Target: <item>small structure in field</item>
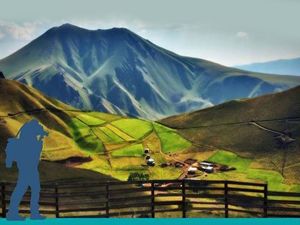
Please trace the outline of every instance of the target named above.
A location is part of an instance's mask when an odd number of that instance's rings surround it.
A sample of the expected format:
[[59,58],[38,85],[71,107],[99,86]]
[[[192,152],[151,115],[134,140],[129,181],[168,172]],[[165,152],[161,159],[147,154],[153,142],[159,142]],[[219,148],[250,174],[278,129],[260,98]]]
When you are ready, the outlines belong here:
[[209,162],[203,161],[201,162],[200,163],[200,169],[205,172],[210,173],[214,172],[214,164]]
[[147,165],[150,166],[155,166],[155,162],[153,158],[149,158],[148,160],[147,158]]
[[177,168],[182,168],[183,167],[183,163],[179,162],[175,162],[174,166]]
[[188,169],[188,174],[195,174],[198,169],[194,167],[190,166]]
[[146,155],[145,159],[148,160],[151,158],[150,155]]
[[195,159],[190,158],[188,159],[187,159],[183,162],[190,165],[191,165],[197,162],[197,160]]
[[150,149],[149,148],[145,148],[144,150],[144,154],[149,154],[150,153]]
[[202,161],[201,163],[200,161],[200,165],[209,166],[214,166],[214,163],[206,161]]
[[163,168],[167,167],[171,165],[172,164],[168,162],[166,163],[162,163],[160,166]]

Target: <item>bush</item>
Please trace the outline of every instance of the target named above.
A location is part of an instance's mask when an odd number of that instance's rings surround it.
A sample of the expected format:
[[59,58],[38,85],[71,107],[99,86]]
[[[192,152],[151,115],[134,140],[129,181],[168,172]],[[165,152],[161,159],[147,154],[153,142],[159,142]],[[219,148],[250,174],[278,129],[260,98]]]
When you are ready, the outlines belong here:
[[128,178],[128,181],[148,181],[149,179],[149,174],[140,173],[136,172],[132,173],[131,172]]

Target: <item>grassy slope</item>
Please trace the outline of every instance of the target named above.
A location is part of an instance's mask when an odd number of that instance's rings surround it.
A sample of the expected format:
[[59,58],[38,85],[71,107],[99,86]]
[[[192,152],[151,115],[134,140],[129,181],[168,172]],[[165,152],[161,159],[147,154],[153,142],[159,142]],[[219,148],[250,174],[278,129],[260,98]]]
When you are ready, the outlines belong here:
[[124,120],[120,120],[112,122],[113,125],[125,132],[129,135],[135,139],[139,139],[146,135],[148,133],[152,131],[152,127],[151,122],[138,119],[122,119]]
[[164,153],[168,153],[181,151],[191,146],[191,143],[183,138],[179,135],[177,133],[175,130],[168,128],[159,124],[154,124],[155,131],[160,139],[162,144],[162,149]]
[[[114,115],[97,112],[80,112],[66,105],[46,97],[39,92],[15,81],[4,80],[0,80],[0,86],[2,91],[0,93],[0,116],[2,116],[0,126],[1,153],[5,147],[7,138],[15,135],[20,127],[27,121],[36,117],[49,132],[49,137],[45,138],[44,148],[42,154],[42,159],[49,161],[54,161],[67,159],[74,156],[84,158],[91,157],[92,161],[79,164],[73,164],[70,166],[84,169],[91,170],[120,179],[126,180],[129,174],[136,171],[145,172],[149,173],[152,178],[163,178],[178,177],[180,171],[164,171],[160,167],[154,168],[148,168],[144,166],[145,162],[143,152],[144,147],[147,146],[151,148],[152,156],[158,164],[166,161],[162,153],[170,149],[173,151],[182,151],[189,147],[190,143],[176,134],[176,131],[148,121],[136,119],[126,118]],[[49,177],[60,177],[58,172],[54,171],[46,171],[41,173],[47,174],[46,179]],[[27,110],[39,109],[48,108],[47,110],[31,113]],[[3,166],[1,174],[10,174]],[[28,111],[14,116],[8,116],[8,114],[21,112]],[[4,154],[2,154],[2,162],[3,164]]]
[[144,149],[142,144],[132,144],[134,145],[127,146],[123,148],[113,151],[111,155],[116,157],[119,156],[138,157],[143,156],[144,152]]
[[[199,147],[199,150],[204,149],[222,149],[229,150],[241,156],[252,160],[250,168],[255,169],[272,170],[280,173],[285,160],[284,173],[284,181],[286,184],[293,183],[300,183],[300,146],[300,125],[299,121],[288,121],[284,120],[259,122],[260,125],[279,131],[287,129],[292,132],[292,136],[297,139],[286,152],[279,148],[277,142],[275,141],[273,133],[262,130],[252,125],[247,124],[247,121],[257,121],[267,119],[271,119],[293,117],[300,117],[300,103],[299,99],[300,93],[300,87],[296,87],[285,92],[269,95],[247,100],[231,101],[211,108],[171,117],[162,120],[161,123],[168,126],[179,129],[179,133]],[[253,176],[263,174],[256,171],[252,171]],[[236,123],[238,124],[227,124],[229,123]],[[246,123],[239,123],[246,121]]]
[[[65,122],[70,118],[67,112],[57,111],[44,111],[33,113],[26,113],[13,117],[7,117],[7,113],[15,113],[35,109],[45,108],[47,107],[68,110],[73,110],[73,108],[55,100],[48,98],[35,89],[26,86],[14,81],[4,80],[0,80],[0,163],[0,181],[15,181],[17,174],[17,170],[14,166],[11,170],[6,169],[4,165],[5,156],[4,151],[7,138],[15,135],[24,122],[36,117],[40,122],[50,133],[49,137],[46,138],[42,155],[42,158],[48,160],[61,160],[72,156],[85,157],[85,153],[79,149],[72,139],[72,135],[68,126]],[[41,181],[47,181],[65,179],[99,179],[103,180],[112,179],[111,177],[90,171],[66,167],[61,164],[57,163],[42,161],[40,167]]]
[[263,169],[259,169],[251,168],[252,160],[248,158],[239,157],[239,156],[229,151],[219,150],[215,154],[208,158],[208,160],[213,162],[230,165],[236,168],[236,170],[224,173],[212,174],[208,174],[208,179],[227,179],[244,180],[257,182],[267,182],[270,190],[278,190],[289,191],[300,190],[300,185],[294,184],[291,185],[286,183],[284,178],[279,172],[271,170]]

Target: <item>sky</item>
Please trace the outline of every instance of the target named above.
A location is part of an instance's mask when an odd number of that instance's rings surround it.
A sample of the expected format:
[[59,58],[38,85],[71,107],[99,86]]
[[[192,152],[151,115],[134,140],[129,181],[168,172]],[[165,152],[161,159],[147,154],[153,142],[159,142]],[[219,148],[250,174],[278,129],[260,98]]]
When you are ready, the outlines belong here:
[[300,57],[300,31],[299,27],[300,15],[300,0],[187,0],[183,1],[177,0],[111,0],[107,1],[97,0],[53,0],[49,1],[41,0],[0,0],[1,11],[0,16],[0,58],[4,58],[22,47],[52,27],[68,23],[90,29],[106,29],[114,27],[125,27],[158,45],[182,55],[205,59],[229,66],[281,59]]

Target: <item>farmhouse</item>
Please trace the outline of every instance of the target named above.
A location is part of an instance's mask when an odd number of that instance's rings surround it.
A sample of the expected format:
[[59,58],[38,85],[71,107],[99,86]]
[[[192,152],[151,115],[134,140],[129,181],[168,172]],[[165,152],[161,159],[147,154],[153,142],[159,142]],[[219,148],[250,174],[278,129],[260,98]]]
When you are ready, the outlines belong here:
[[201,167],[202,165],[205,166],[214,166],[214,164],[210,162],[205,161],[201,161],[203,162],[200,162]]
[[200,162],[200,169],[205,172],[210,173],[214,172],[214,164],[209,162],[203,161],[204,162]]
[[198,169],[194,167],[190,166],[188,169],[188,174],[195,174]]

